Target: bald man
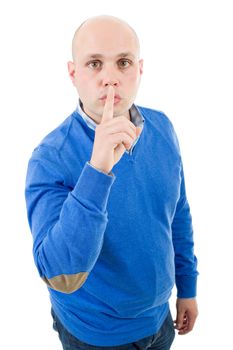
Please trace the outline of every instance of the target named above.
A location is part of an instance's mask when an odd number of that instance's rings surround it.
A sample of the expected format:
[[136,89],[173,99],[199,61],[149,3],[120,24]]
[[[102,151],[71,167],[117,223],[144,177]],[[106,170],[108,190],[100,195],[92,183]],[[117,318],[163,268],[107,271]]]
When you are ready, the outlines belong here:
[[[33,237],[33,250],[35,262],[41,278],[47,285],[50,294],[54,329],[58,332],[64,350],[87,349],[146,349],[169,350],[177,329],[179,335],[192,331],[197,315],[196,291],[197,261],[194,252],[192,221],[186,194],[182,161],[176,134],[170,121],[163,113],[134,104],[143,70],[138,37],[133,29],[122,20],[109,16],[99,16],[86,20],[75,32],[72,45],[73,60],[68,63],[69,76],[79,95],[79,103],[74,112],[59,126],[43,139],[35,149],[29,162],[26,183],[26,199],[29,223]],[[177,289],[177,314],[173,322],[169,308],[169,300],[174,283]]]

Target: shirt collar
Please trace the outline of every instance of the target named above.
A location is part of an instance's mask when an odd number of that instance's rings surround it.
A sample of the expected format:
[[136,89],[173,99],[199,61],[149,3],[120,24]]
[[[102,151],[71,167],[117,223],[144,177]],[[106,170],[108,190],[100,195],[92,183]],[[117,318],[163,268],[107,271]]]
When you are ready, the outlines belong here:
[[[130,119],[133,124],[138,127],[140,127],[142,128],[144,123],[144,119],[139,110],[135,104],[133,104],[129,111],[130,113]],[[90,129],[96,130],[95,129],[97,125],[96,122],[92,119],[85,113],[83,109],[81,100],[79,98],[79,102],[77,106],[76,110],[86,123]]]

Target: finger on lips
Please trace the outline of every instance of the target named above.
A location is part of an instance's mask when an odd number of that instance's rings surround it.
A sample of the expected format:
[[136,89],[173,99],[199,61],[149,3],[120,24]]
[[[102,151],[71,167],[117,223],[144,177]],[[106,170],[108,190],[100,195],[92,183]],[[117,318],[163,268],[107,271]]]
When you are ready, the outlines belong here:
[[113,112],[114,100],[114,96],[115,92],[113,87],[111,86],[109,86],[105,103],[103,111],[103,114],[101,122],[108,121],[106,120],[111,120],[113,117]]

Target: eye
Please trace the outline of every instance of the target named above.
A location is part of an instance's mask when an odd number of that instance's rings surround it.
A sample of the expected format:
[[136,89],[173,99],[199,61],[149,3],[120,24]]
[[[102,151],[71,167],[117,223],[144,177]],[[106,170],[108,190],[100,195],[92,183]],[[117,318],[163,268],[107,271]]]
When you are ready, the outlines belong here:
[[129,67],[132,63],[130,60],[126,59],[120,59],[118,62],[118,64],[119,68],[124,69]]
[[92,69],[97,69],[101,68],[102,64],[102,62],[98,60],[93,61],[89,62],[88,61],[87,66]]

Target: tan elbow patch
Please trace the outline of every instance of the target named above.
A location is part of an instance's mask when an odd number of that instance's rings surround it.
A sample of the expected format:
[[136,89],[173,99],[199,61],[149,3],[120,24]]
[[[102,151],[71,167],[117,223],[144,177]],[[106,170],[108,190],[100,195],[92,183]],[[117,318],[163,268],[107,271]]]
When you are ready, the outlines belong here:
[[88,272],[79,272],[81,273],[73,274],[64,274],[53,277],[49,279],[45,278],[47,277],[42,277],[42,278],[47,285],[51,288],[57,291],[69,294],[79,289],[83,285],[86,280],[88,276]]

